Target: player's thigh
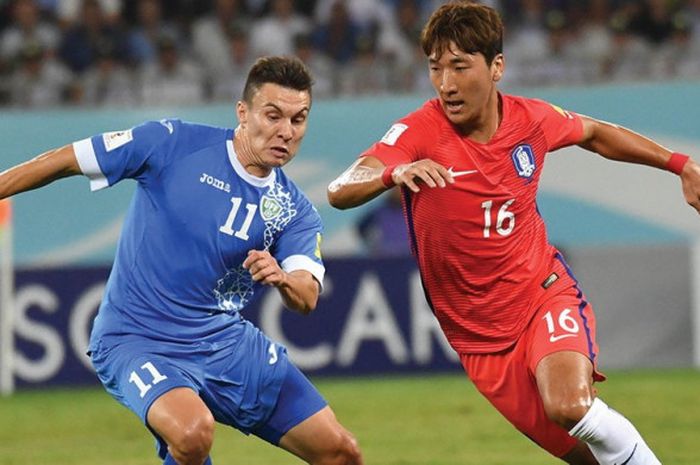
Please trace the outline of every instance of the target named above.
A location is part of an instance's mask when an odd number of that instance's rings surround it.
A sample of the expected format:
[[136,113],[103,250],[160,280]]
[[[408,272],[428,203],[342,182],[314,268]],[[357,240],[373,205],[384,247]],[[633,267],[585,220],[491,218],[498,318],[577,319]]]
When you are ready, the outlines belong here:
[[273,411],[265,423],[253,431],[254,434],[272,444],[284,447],[283,443],[287,444],[307,442],[308,438],[304,434],[310,427],[317,431],[325,431],[331,426],[336,427],[337,423],[325,400],[316,388],[300,370],[290,362]]
[[[546,410],[550,418],[556,418],[560,423],[576,421],[583,417],[594,399],[593,380],[593,364],[586,356],[576,351],[560,351],[545,356],[537,366],[535,374],[539,392]],[[568,427],[574,427],[570,423]]]
[[362,463],[361,454],[354,438],[337,420],[334,413],[315,387],[297,367],[290,363],[279,396],[277,404],[270,417],[265,424],[253,432],[257,436],[294,454],[308,463],[335,463],[339,459],[348,464],[358,465]]
[[561,457],[571,452],[578,442],[567,431],[548,418],[544,408],[534,376],[527,367],[526,358],[526,345],[522,339],[510,350],[494,354],[461,354],[461,361],[469,377],[482,395],[515,427],[541,447],[557,457]]
[[342,462],[344,463],[361,463],[360,452],[354,437],[340,424],[331,408],[327,406],[292,428],[281,439],[278,446],[303,459],[306,463],[317,463],[322,462],[323,458],[343,456],[354,462]]
[[186,387],[179,387],[168,391],[157,398],[152,404],[148,411],[147,416],[148,425],[168,444],[178,444],[187,440],[188,435],[195,436],[194,441],[203,440],[209,444],[213,438],[214,428],[214,418],[210,411],[196,392]]
[[231,345],[221,340],[221,345],[208,358],[202,369],[204,380],[199,394],[218,422],[234,427],[245,434],[252,434],[272,416],[280,401],[286,377],[291,365],[284,347],[272,341],[257,328],[248,322],[244,322],[245,328]]
[[[538,383],[547,379],[547,385],[554,383],[564,388],[574,386],[584,382],[589,385],[595,380],[600,382],[606,378],[594,369],[598,353],[598,346],[596,342],[596,321],[593,309],[581,292],[577,288],[573,288],[545,302],[540,308],[529,325],[524,337],[529,345],[527,349],[529,370],[537,375]],[[546,367],[539,371],[539,366],[547,359]],[[545,376],[548,372],[553,376]]]
[[186,374],[186,361],[178,360],[152,348],[145,344],[134,342],[96,350],[91,356],[93,365],[100,380],[109,394],[136,414],[145,424],[150,406],[164,394],[174,389],[184,387],[189,388],[193,391],[197,390],[194,380]]

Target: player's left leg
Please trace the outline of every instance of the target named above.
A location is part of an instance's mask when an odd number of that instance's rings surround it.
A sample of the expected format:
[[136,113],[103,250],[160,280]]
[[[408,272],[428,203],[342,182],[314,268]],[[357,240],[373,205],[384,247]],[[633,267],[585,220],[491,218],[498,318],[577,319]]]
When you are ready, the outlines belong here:
[[563,299],[552,302],[543,309],[544,315],[532,323],[532,348],[535,377],[545,412],[548,418],[568,431],[570,435],[586,443],[591,453],[582,448],[576,448],[562,458],[571,464],[590,463],[591,455],[602,465],[653,465],[660,464],[634,426],[625,418],[596,397],[593,380],[603,378],[596,372],[592,361],[595,357],[595,319],[591,308],[579,292],[577,301],[569,302]]
[[301,458],[308,463],[314,465],[363,465],[363,459],[357,442],[351,433],[344,428],[337,420],[334,413],[328,405],[323,409],[294,427],[284,435],[280,441],[279,446]]
[[286,377],[281,389],[279,399],[271,417],[264,426],[253,433],[258,436],[292,453],[312,465],[362,465],[363,461],[357,442],[351,433],[344,428],[337,420],[334,413],[309,380],[301,373],[297,367],[290,363]]
[[534,374],[528,365],[529,342],[526,333],[508,350],[490,354],[459,354],[462,364],[469,377],[481,394],[517,429],[542,448],[554,456],[562,459],[573,465],[598,465],[597,461],[589,454],[588,461],[583,459],[578,452],[587,450],[577,439],[570,436],[566,430],[549,419],[546,414],[538,390]]
[[257,328],[246,321],[244,331],[236,344],[225,345],[225,340],[207,362],[202,397],[217,421],[234,427],[246,434],[253,434],[298,456],[312,465],[362,465],[362,459],[356,442],[350,433],[339,424],[325,400],[311,383],[289,359],[285,348],[272,341]]
[[542,359],[537,368],[536,376],[545,409],[548,417],[569,431],[571,435],[585,442],[601,465],[656,465],[660,463],[631,422],[597,398],[591,385],[593,366],[589,359],[580,353],[565,351],[551,354]]

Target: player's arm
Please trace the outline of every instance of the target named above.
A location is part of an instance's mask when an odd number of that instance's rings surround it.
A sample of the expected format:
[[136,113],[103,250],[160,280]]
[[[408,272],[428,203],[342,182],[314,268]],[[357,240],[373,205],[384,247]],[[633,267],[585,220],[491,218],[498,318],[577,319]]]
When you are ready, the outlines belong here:
[[304,314],[308,314],[315,309],[320,291],[319,284],[310,272],[303,270],[298,270],[286,272],[282,269],[275,258],[268,251],[250,250],[243,265],[251,274],[252,279],[265,285],[276,287],[279,292],[286,307]]
[[0,199],[8,197],[26,191],[41,187],[61,178],[81,174],[81,170],[74,152],[73,145],[69,144],[59,148],[48,151],[26,162],[0,173]]
[[677,154],[653,141],[630,130],[613,124],[582,116],[583,136],[578,145],[611,160],[641,164],[673,171],[680,175],[685,200],[700,213],[700,165],[690,158],[686,160],[684,155]]
[[405,186],[414,192],[420,192],[420,184],[424,184],[432,188],[437,187],[444,187],[449,183],[454,183],[451,173],[443,166],[429,159],[423,159],[410,163],[387,166],[377,158],[370,156],[360,158],[329,185],[327,192],[329,203],[336,208],[345,209],[362,205],[387,190],[395,186]]

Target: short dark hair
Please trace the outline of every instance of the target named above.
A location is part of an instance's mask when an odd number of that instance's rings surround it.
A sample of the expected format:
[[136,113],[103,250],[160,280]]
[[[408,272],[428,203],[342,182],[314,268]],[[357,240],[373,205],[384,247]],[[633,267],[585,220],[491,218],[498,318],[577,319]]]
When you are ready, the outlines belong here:
[[496,56],[503,52],[503,23],[498,13],[493,8],[465,0],[460,1],[453,1],[440,7],[432,14],[422,32],[421,37],[421,46],[426,56],[436,53],[439,57],[449,46],[450,42],[454,42],[461,51],[472,54],[477,53],[482,53],[486,60],[487,64],[491,64]]
[[313,79],[310,71],[306,65],[297,57],[276,56],[268,56],[260,58],[254,63],[249,72],[243,91],[243,100],[248,104],[252,103],[253,96],[263,84],[270,83],[301,91],[308,91],[311,96],[311,88],[313,84]]

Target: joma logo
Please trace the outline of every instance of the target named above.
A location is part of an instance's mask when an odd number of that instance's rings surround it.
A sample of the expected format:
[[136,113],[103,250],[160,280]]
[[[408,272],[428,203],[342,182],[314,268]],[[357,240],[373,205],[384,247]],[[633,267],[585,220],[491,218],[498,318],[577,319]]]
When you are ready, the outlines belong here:
[[229,193],[231,192],[231,188],[230,184],[224,182],[205,173],[203,173],[200,179],[200,183],[206,184],[222,191]]

